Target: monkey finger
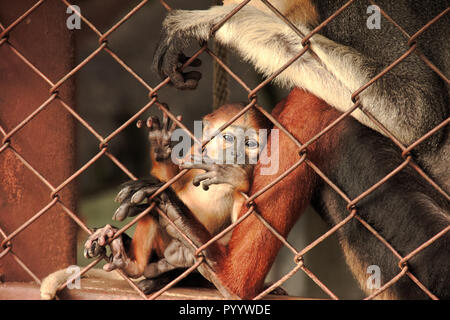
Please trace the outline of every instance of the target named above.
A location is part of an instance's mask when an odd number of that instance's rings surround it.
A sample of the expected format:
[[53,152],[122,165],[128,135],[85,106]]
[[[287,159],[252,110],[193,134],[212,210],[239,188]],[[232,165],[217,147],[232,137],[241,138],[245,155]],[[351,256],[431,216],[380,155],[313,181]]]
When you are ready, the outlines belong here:
[[209,186],[213,184],[221,184],[220,180],[215,177],[208,179],[202,182],[202,187],[205,191],[209,190]]
[[122,221],[127,217],[129,216],[130,210],[130,208],[133,206],[128,202],[124,202],[126,203],[121,204],[118,209],[117,208],[115,212],[113,215],[112,220],[118,221]]
[[124,247],[122,236],[119,236],[117,239],[113,240],[110,244],[111,253],[110,260],[104,267],[105,272],[106,271],[111,271],[115,269],[123,269],[128,264],[130,259],[128,257],[126,253],[126,251]]
[[113,270],[117,269],[117,266],[113,263],[107,263],[103,266],[103,270],[109,272],[113,271]]
[[141,205],[131,206],[128,208],[127,217],[132,217],[136,216],[148,208],[150,206],[147,204],[143,204]]
[[193,181],[193,185],[198,187],[203,180],[211,179],[215,176],[215,172],[205,172],[207,173],[200,174],[194,177]]
[[182,169],[201,169],[206,171],[210,171],[212,169],[210,164],[204,163],[199,163],[185,162],[183,163],[182,163],[178,166]]
[[[191,57],[187,57],[184,53],[180,53],[178,57],[178,61],[182,64],[183,64],[188,61]],[[188,65],[191,67],[197,67],[201,66],[202,63],[200,59],[196,58]]]
[[183,74],[183,75],[187,83],[190,80],[194,80],[197,84],[202,77],[202,74],[200,72],[196,71],[192,71],[184,73]]
[[149,129],[150,130],[159,130],[161,129],[161,125],[158,117],[154,116],[150,116],[147,120],[147,126]]
[[99,245],[98,244],[97,242],[93,242],[91,246],[87,248],[84,249],[84,257],[88,259],[103,255],[104,254],[106,253],[106,248]]
[[[169,128],[169,132],[171,132],[171,133],[176,129],[177,125],[177,123],[173,121],[171,127]],[[183,116],[179,115],[175,117],[177,118],[176,119],[181,122],[182,121],[182,117]]]
[[[101,228],[96,229],[93,234],[91,234],[88,238],[85,243],[85,248],[89,248],[93,246],[95,244],[93,243],[98,243],[100,238],[101,239],[106,236],[113,235],[115,231],[115,230],[111,225],[107,224],[107,225]],[[102,242],[98,244],[102,245]]]
[[127,186],[122,189],[121,189],[117,195],[114,200],[115,202],[120,203],[124,202],[128,197],[129,199],[131,192],[134,190],[129,186]]
[[[121,189],[117,195],[115,199],[115,202],[117,202],[121,204],[130,199],[131,197],[136,191],[149,186],[157,187],[155,186],[160,186],[163,184],[157,179],[152,177],[148,179],[142,179],[134,181],[129,181],[123,184]],[[158,124],[159,126],[159,121]]]
[[[169,118],[165,112],[163,112],[163,118],[162,125],[162,129],[168,131],[169,129]],[[167,105],[163,103],[163,104],[167,109]]]
[[136,191],[132,196],[130,200],[131,204],[138,204],[145,200],[146,198],[150,196],[157,191],[160,187],[159,185],[155,186],[147,187]]
[[185,75],[184,74],[178,71],[172,71],[169,76],[170,76],[171,83],[178,89],[183,90],[190,90],[195,89],[198,83],[198,81],[192,80],[190,79],[186,81],[186,80],[183,75]]
[[192,90],[196,88],[198,84],[198,83],[202,76],[200,72],[196,71],[192,71],[184,73],[182,72],[175,71],[170,74],[170,77],[173,84],[177,89],[184,90]]

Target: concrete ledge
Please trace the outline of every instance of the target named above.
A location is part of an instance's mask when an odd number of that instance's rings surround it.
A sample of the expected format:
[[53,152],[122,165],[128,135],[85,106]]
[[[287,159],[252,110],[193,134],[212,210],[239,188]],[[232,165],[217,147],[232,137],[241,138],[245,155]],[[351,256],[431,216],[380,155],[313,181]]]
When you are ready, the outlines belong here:
[[[141,300],[142,298],[134,289],[130,287],[126,281],[118,280],[88,279],[81,279],[81,289],[65,289],[58,294],[58,298],[64,300]],[[15,282],[9,282],[5,283],[0,283],[0,300],[40,300],[40,296],[39,285],[35,283]],[[174,287],[163,294],[157,299],[164,300],[219,300],[223,299],[216,289],[198,288]],[[287,296],[268,295],[265,299],[270,300],[310,300],[302,298]]]

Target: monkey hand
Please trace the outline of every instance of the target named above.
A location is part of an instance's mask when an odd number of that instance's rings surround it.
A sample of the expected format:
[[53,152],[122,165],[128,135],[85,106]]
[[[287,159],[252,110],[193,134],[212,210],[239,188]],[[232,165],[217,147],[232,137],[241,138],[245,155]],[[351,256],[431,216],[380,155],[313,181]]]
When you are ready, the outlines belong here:
[[118,229],[108,224],[105,227],[97,229],[93,234],[89,236],[85,244],[84,255],[87,258],[92,258],[106,254],[106,246],[109,245],[111,252],[110,261],[102,267],[106,271],[111,271],[115,269],[121,269],[125,268],[130,260],[126,252],[126,247],[131,240],[126,234],[122,234],[115,239],[111,241],[114,237]]
[[[185,56],[183,52],[190,43],[207,41],[209,37],[209,33],[194,31],[197,27],[195,21],[191,21],[184,19],[189,17],[191,12],[182,10],[173,10],[166,18],[162,26],[161,35],[157,48],[153,57],[152,69],[158,73],[162,80],[170,76],[170,81],[177,89],[186,90],[191,90],[196,88],[202,75],[199,71],[182,72],[183,67],[187,67],[186,63],[190,58]],[[214,26],[215,21],[208,21],[202,25],[207,31]],[[189,67],[199,67],[201,63],[200,59],[195,59],[189,63]]]
[[245,168],[245,166],[234,164],[221,164],[215,163],[210,160],[208,161],[202,161],[200,164],[199,161],[181,163],[180,168],[183,169],[201,169],[207,172],[197,175],[193,180],[193,184],[198,187],[201,183],[204,190],[208,190],[210,185],[215,184],[229,184],[238,191],[246,192],[249,188],[249,179],[248,181],[249,172]]
[[[180,33],[170,34],[166,26],[163,26],[159,43],[153,58],[152,69],[158,73],[162,80],[170,76],[171,83],[178,89],[185,90],[191,90],[196,88],[201,77],[201,73],[197,71],[182,72],[182,66],[190,59],[182,53],[185,48],[194,38],[190,38]],[[188,65],[192,67],[197,67],[201,65],[201,61],[199,59],[195,59]]]
[[[150,143],[151,152],[152,160],[159,162],[165,161],[171,158],[171,154],[173,145],[171,140],[172,134],[176,128],[176,124],[174,121],[170,126],[170,121],[166,113],[163,113],[163,120],[161,124],[158,118],[152,116],[147,119],[146,124],[149,131],[148,136]],[[182,121],[182,116],[177,116],[177,120]],[[141,122],[137,122],[138,127],[142,126]]]
[[122,188],[116,196],[115,201],[119,203],[119,208],[115,212],[112,219],[117,221],[121,221],[128,217],[136,216],[138,214],[148,208],[148,204],[141,204],[146,198],[150,196],[160,188],[164,183],[153,177],[148,178],[150,179],[143,179],[134,181],[130,181],[122,185]]

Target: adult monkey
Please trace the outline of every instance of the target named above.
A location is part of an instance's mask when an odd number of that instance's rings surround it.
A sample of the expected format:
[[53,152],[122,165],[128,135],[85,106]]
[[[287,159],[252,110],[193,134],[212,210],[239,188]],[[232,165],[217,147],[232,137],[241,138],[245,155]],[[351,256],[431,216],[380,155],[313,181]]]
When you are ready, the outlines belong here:
[[[277,77],[276,81],[285,86],[296,86],[306,89],[340,111],[345,112],[353,106],[351,95],[406,52],[409,48],[407,41],[398,29],[391,22],[383,21],[380,29],[368,29],[366,25],[368,1],[355,1],[310,39],[311,48],[321,61],[319,62],[308,52]],[[367,110],[404,144],[409,145],[446,119],[449,115],[449,86],[414,53],[359,94],[362,109]],[[215,40],[236,50],[242,58],[254,64],[257,70],[266,75],[271,75],[302,49],[301,38],[288,26],[259,1],[253,0],[243,7],[220,27],[214,34]],[[207,41],[211,36],[211,28],[225,17],[241,1],[227,0],[224,6],[218,6],[205,10],[184,11],[178,10],[170,12],[163,24],[162,37],[155,55],[153,65],[164,79],[168,75],[175,87],[182,89],[194,89],[201,75],[195,71],[183,73],[178,69],[180,53],[191,41]],[[450,178],[448,163],[450,156],[450,144],[448,140],[448,129],[444,128],[416,147],[413,152],[420,165],[440,186],[448,191]],[[305,35],[321,20],[326,19],[347,2],[343,0],[278,0],[272,3]],[[429,2],[406,0],[393,1],[381,0],[376,3],[386,10],[394,20],[401,23],[406,32],[413,34],[447,8],[448,2],[444,0]],[[417,40],[417,49],[424,53],[445,75],[450,74],[450,44],[447,40],[450,36],[450,15],[446,14],[428,28]],[[376,130],[381,130],[357,108],[352,114],[359,122]]]

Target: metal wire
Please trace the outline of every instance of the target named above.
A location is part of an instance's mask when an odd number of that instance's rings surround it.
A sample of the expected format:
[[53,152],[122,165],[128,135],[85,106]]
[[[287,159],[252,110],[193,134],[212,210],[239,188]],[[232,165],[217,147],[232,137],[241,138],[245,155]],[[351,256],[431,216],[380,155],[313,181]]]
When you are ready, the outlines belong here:
[[[303,48],[284,65],[256,87],[252,89],[241,79],[205,44],[184,64],[183,68],[188,65],[201,54],[207,54],[248,93],[249,102],[245,109],[221,127],[216,134],[231,124],[250,108],[255,108],[265,114],[272,123],[286,134],[298,148],[299,160],[275,181],[247,199],[250,207],[246,214],[209,241],[198,248],[189,239],[188,235],[181,234],[195,250],[197,259],[195,264],[180,276],[158,292],[147,297],[124,273],[119,272],[144,299],[155,299],[176,283],[200,266],[204,261],[201,252],[224,235],[229,232],[250,215],[255,215],[293,254],[296,265],[284,276],[270,287],[259,294],[255,299],[261,299],[294,275],[300,269],[310,278],[332,299],[339,299],[313,272],[306,267],[303,256],[352,220],[356,220],[391,251],[398,258],[399,273],[366,299],[373,299],[394,284],[403,277],[409,277],[429,298],[438,299],[408,269],[408,261],[450,231],[450,225],[410,252],[402,256],[368,223],[358,215],[357,205],[360,201],[378,188],[407,166],[411,167],[448,200],[450,196],[418,166],[411,155],[411,151],[428,138],[449,124],[450,117],[410,145],[406,147],[373,116],[362,109],[358,96],[411,54],[417,54],[427,66],[449,84],[448,78],[420,52],[417,46],[417,38],[432,25],[450,11],[450,7],[433,19],[413,35],[409,35],[404,29],[385,12],[381,10],[382,15],[399,30],[408,39],[409,49],[380,73],[353,93],[350,98],[354,101],[354,106],[326,128],[317,134],[309,141],[301,143],[275,119],[257,104],[256,97],[259,91],[298,59],[308,52],[316,59],[320,60],[310,47],[309,39],[320,31],[346,9],[354,0],[348,2],[308,34],[304,35],[267,0],[261,1],[302,39]],[[90,230],[59,198],[59,192],[101,158],[106,156],[131,179],[138,179],[108,149],[108,142],[115,138],[144,112],[155,105],[180,127],[188,131],[186,127],[158,100],[157,92],[169,83],[169,77],[153,87],[141,77],[108,46],[108,38],[147,4],[147,0],[141,1],[108,30],[102,34],[85,16],[75,10],[84,23],[98,36],[98,47],[81,62],[59,80],[54,83],[9,41],[9,37],[14,37],[14,29],[41,6],[44,0],[39,0],[7,27],[0,24],[0,45],[7,48],[49,86],[49,97],[9,132],[0,125],[1,142],[0,155],[7,150],[11,151],[18,162],[22,164],[48,187],[50,201],[42,205],[42,209],[15,230],[8,233],[0,226],[1,245],[0,259],[10,255],[17,263],[36,283],[40,283],[39,279],[25,264],[14,250],[14,238],[19,234],[27,231],[30,225],[48,212],[51,207],[58,206],[88,234],[92,234]],[[322,137],[326,133],[351,114],[356,109],[362,111],[399,147],[399,151],[405,160],[381,180],[352,200],[311,161],[303,151]],[[260,215],[252,204],[253,200],[290,174],[293,170],[303,163],[309,166],[319,177],[342,197],[347,204],[348,216],[318,238],[301,250],[297,250]],[[105,52],[149,92],[149,101],[129,119],[106,137],[99,134],[91,124],[80,115],[59,96],[57,89],[66,81],[78,72],[101,52]],[[57,101],[84,127],[99,141],[99,152],[58,186],[54,186],[17,151],[11,146],[17,132],[34,120],[39,113],[53,101]],[[215,32],[231,17],[248,4],[249,0],[245,0],[212,28],[211,33]],[[116,237],[127,230],[155,207],[155,203],[118,231]],[[150,199],[155,197],[183,176],[188,170],[183,170],[160,188]],[[82,274],[95,266],[102,259],[98,258],[80,272]],[[169,12],[172,8],[163,0],[159,3]],[[67,6],[71,5],[67,0],[60,0]],[[159,214],[166,217],[164,213],[158,210]]]

